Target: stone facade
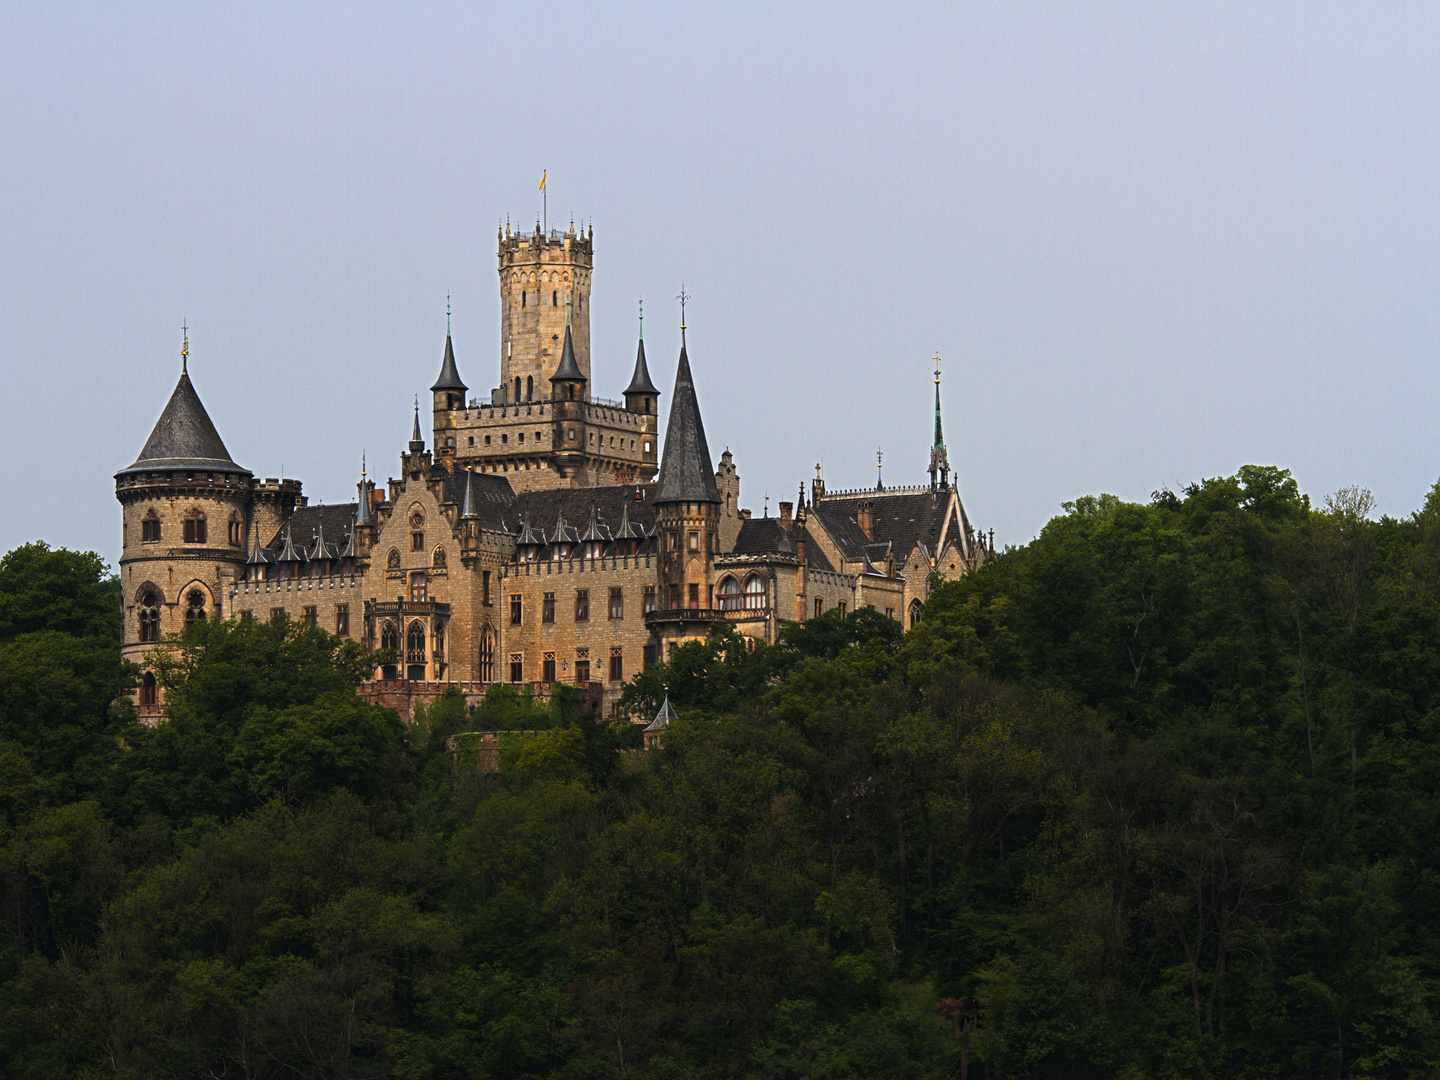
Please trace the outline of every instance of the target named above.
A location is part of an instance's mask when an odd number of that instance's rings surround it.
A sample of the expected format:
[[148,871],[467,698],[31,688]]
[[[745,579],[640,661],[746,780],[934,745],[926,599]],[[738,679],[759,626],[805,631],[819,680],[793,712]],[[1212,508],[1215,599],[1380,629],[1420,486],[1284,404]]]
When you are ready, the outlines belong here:
[[[485,403],[467,397],[449,337],[433,395],[432,450],[421,435],[418,411],[398,475],[381,487],[362,474],[355,503],[309,505],[296,479],[258,479],[231,460],[185,373],[136,463],[116,474],[123,538],[124,655],[142,665],[163,639],[198,618],[270,619],[278,614],[390,652],[361,693],[409,714],[451,685],[476,701],[495,680],[526,684],[544,696],[555,682],[580,684],[591,699],[611,707],[625,682],[674,647],[727,623],[754,641],[774,642],[783,622],[868,606],[911,625],[928,592],[931,574],[955,578],[987,559],[991,544],[972,528],[948,474],[938,412],[929,486],[827,493],[820,475],[773,519],[740,508],[740,477],[731,452],[710,459],[687,354],[682,348],[664,445],[658,435],[658,401],[641,342],[624,405],[591,398],[588,312],[594,236],[571,231],[561,236],[500,234],[499,260],[502,309],[500,384]],[[158,719],[164,706],[151,682],[139,692],[141,709]]]

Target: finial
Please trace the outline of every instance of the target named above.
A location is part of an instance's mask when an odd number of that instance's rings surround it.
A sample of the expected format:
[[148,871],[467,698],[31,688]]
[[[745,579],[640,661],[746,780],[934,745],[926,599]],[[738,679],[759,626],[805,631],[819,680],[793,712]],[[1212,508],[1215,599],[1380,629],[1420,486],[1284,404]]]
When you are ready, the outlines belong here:
[[682,336],[682,344],[683,346],[686,328],[685,306],[690,297],[685,290],[684,284],[682,282],[682,288],[677,297],[681,305],[682,311],[682,320],[681,324]]
[[362,448],[362,484],[367,476],[367,471],[366,452],[365,448]]
[[821,463],[817,462],[815,466],[817,480],[821,479]]
[[451,334],[451,295],[447,292],[447,339]]
[[639,322],[640,330],[639,337],[643,342],[643,297],[638,300],[639,308]]
[[567,329],[569,329],[571,325],[571,311],[572,297],[567,294],[566,315],[566,321]]
[[181,357],[182,355],[182,373],[188,373],[188,319],[182,323],[182,331],[183,339]]
[[768,492],[766,492],[764,496],[764,517],[768,519]]
[[883,451],[878,447],[876,452],[877,460],[877,490],[883,490]]
[[934,356],[935,365],[936,365],[934,373],[936,385],[940,384],[940,366],[941,358],[937,350]]

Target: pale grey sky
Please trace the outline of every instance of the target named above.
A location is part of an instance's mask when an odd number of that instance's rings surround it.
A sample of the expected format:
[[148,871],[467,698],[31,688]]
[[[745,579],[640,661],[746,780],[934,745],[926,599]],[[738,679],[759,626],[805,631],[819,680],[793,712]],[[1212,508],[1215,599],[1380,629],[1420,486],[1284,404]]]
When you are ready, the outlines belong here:
[[791,497],[821,459],[830,488],[873,484],[879,445],[888,483],[923,482],[930,434],[931,354],[943,354],[946,437],[972,521],[1010,543],[1027,541],[1067,498],[1106,490],[1134,500],[1251,462],[1287,465],[1315,497],[1349,483],[1372,488],[1381,513],[1408,514],[1440,474],[1440,303],[1440,5],[666,5],[42,5],[0,6],[0,361],[8,489],[0,549],[35,538],[119,557],[119,516],[111,474],[133,461],[177,378],[181,319],[190,321],[192,378],[235,459],[260,475],[300,477],[313,502],[351,498],[363,445],[381,478],[396,472],[415,392],[424,395],[439,369],[448,291],[461,376],[482,393],[498,379],[497,223],[534,224],[541,169],[549,169],[551,221],[594,220],[596,255],[592,321],[595,393],[617,397],[633,363],[636,297],[646,297],[647,353],[667,404],[678,344],[677,291],[689,289],[690,350],[711,449],[735,452],[747,506]]

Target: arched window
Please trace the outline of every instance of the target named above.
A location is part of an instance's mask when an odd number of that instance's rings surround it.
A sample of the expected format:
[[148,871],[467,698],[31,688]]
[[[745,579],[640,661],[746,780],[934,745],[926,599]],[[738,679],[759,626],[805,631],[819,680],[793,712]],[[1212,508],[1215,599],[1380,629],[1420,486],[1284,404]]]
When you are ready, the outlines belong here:
[[489,683],[494,681],[494,636],[489,626],[485,626],[482,631],[479,649],[479,678],[481,682]]
[[142,542],[158,542],[161,538],[161,522],[155,510],[151,507],[142,520],[141,536]]
[[758,575],[753,574],[745,581],[744,592],[744,607],[748,610],[759,610],[766,607],[766,589],[763,579]]
[[519,404],[521,400],[521,378],[517,375],[515,378],[515,403]]
[[909,607],[909,623],[910,627],[914,627],[919,621],[921,609],[921,601],[917,599],[912,601]]
[[558,290],[552,290],[552,307],[558,307]]
[[424,681],[426,673],[426,631],[423,623],[417,620],[409,625],[406,636],[406,678],[413,681]]
[[432,558],[432,566],[436,569],[445,569],[447,565],[447,555],[443,547],[437,547],[434,551]]
[[183,521],[183,539],[185,543],[205,543],[207,539],[206,517],[203,512],[197,508],[188,512]]
[[186,596],[185,623],[187,627],[198,622],[203,622],[206,618],[206,595],[203,590],[196,588],[190,590]]
[[736,611],[741,609],[741,597],[740,586],[737,580],[731,576],[727,576],[721,581],[719,589],[721,611]]
[[238,518],[232,517],[229,522],[228,531],[228,541],[231,546],[239,547],[243,545],[242,525]]
[[526,291],[522,290],[522,308],[526,307],[528,302],[527,295]]
[[141,680],[139,691],[139,705],[144,706],[153,706],[158,704],[158,687],[155,675],[151,672],[145,672]]
[[380,647],[393,653],[398,652],[399,643],[397,630],[394,623],[387,620],[381,626]]
[[137,602],[139,610],[139,641],[144,642],[151,642],[158,641],[160,636],[159,623],[159,598],[153,590],[146,589],[141,594]]
[[526,376],[526,401],[533,401],[533,376]]

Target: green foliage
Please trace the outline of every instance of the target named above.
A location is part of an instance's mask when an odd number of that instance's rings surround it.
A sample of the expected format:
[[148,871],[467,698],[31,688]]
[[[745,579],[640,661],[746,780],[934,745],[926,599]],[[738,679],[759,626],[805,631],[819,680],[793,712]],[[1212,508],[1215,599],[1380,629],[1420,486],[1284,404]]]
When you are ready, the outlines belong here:
[[[98,560],[67,578],[69,601],[5,586],[11,630],[0,645],[0,1073],[17,1076],[757,1078],[928,1077],[1423,1077],[1440,1071],[1440,850],[1440,485],[1411,519],[1371,521],[1368,493],[1346,488],[1314,507],[1285,470],[1250,466],[1135,505],[1104,495],[1076,499],[1032,541],[952,584],[938,580],[911,631],[866,610],[784,625],[774,645],[753,647],[730,630],[681,646],[625,687],[621,710],[648,723],[667,694],[678,714],[657,752],[636,753],[638,726],[587,714],[578,691],[557,685],[546,707],[511,686],[494,686],[474,711],[458,691],[441,696],[406,726],[352,694],[372,655],[291,623],[201,625],[170,645],[168,722],[152,731],[111,703],[132,676],[87,620],[66,621],[104,579]],[[499,772],[477,770],[479,731],[499,731]],[[31,546],[3,566],[61,555]]]

